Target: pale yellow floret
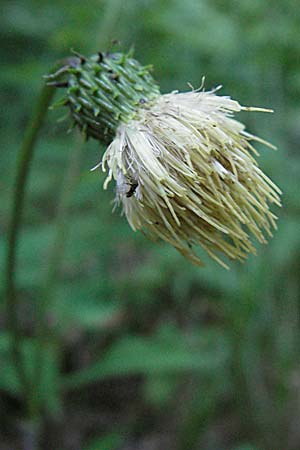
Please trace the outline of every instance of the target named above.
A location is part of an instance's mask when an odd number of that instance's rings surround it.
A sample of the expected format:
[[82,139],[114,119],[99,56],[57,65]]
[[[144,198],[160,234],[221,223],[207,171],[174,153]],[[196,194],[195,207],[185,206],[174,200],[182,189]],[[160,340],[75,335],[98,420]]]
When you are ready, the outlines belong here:
[[116,203],[121,204],[130,225],[134,230],[141,230],[151,237],[166,240],[195,264],[203,265],[194,248],[197,244],[222,266],[227,267],[220,257],[221,253],[232,259],[244,260],[248,253],[256,253],[249,234],[262,243],[266,242],[265,235],[272,236],[272,229],[276,227],[276,217],[269,209],[269,203],[280,205],[280,190],[259,168],[253,156],[258,154],[250,141],[255,141],[274,148],[271,144],[245,131],[243,124],[233,119],[233,114],[243,110],[269,112],[270,110],[242,106],[231,98],[218,96],[216,90],[207,92],[192,91],[187,93],[172,93],[158,97],[155,102],[140,109],[136,119],[119,126],[116,137],[105,152],[101,163],[103,170],[109,169],[104,185],[104,189],[113,178],[116,182]]

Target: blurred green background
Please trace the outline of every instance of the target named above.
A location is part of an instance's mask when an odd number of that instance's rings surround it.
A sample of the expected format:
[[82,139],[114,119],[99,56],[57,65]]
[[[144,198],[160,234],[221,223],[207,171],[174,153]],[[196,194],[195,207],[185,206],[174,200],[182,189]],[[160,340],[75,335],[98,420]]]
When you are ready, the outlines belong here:
[[[135,56],[142,64],[154,64],[154,75],[164,92],[189,89],[187,82],[197,88],[205,74],[207,89],[222,84],[221,94],[232,96],[243,104],[273,108],[275,115],[252,113],[239,116],[251,132],[265,138],[278,147],[278,152],[261,147],[260,165],[283,190],[283,208],[273,210],[279,216],[278,230],[267,247],[259,246],[257,257],[251,256],[245,264],[231,263],[229,272],[208,259],[203,270],[193,266],[168,245],[148,242],[142,234],[132,232],[124,217],[111,213],[114,191],[102,191],[103,175],[89,170],[99,161],[103,150],[97,142],[83,143],[75,131],[68,134],[69,121],[61,121],[64,110],[51,110],[41,133],[31,170],[18,252],[17,281],[23,354],[29,376],[40,373],[34,393],[40,406],[38,439],[31,436],[36,417],[29,417],[12,361],[8,332],[4,325],[5,301],[0,302],[0,449],[115,450],[300,450],[299,294],[300,230],[299,216],[300,134],[300,3],[293,0],[198,0],[122,0],[76,2],[68,0],[1,0],[1,137],[0,192],[1,262],[4,258],[18,150],[43,82],[42,76],[49,71],[57,59],[68,56],[71,48],[87,54],[111,48],[113,39],[120,41],[120,50],[135,46]],[[0,293],[4,290],[2,273]]]

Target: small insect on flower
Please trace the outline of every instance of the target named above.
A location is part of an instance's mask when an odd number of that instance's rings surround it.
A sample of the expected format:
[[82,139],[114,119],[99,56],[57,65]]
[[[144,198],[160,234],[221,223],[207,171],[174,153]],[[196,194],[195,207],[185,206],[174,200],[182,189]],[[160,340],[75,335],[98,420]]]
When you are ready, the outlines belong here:
[[130,184],[130,188],[126,194],[126,197],[129,198],[133,196],[138,186],[138,183],[137,182],[133,182]]
[[233,118],[234,114],[243,111],[272,112],[266,109],[242,106],[229,97],[216,95],[219,88],[206,92],[202,88],[184,93],[173,92],[162,96],[149,71],[149,67],[143,67],[128,54],[100,54],[90,58],[79,58],[49,77],[49,82],[66,87],[67,91],[63,103],[69,106],[74,121],[87,136],[91,136],[109,145],[100,162],[97,166],[108,172],[104,188],[114,179],[116,183],[116,204],[121,206],[132,229],[144,231],[149,237],[161,239],[168,242],[195,264],[203,265],[196,251],[198,245],[223,266],[227,267],[220,255],[225,255],[230,259],[244,260],[248,254],[256,251],[251,239],[251,235],[261,243],[266,243],[266,236],[272,236],[272,229],[276,228],[276,217],[268,207],[273,203],[280,206],[280,190],[259,168],[255,158],[258,154],[252,143],[257,142],[274,149],[271,144],[247,132],[243,124]]

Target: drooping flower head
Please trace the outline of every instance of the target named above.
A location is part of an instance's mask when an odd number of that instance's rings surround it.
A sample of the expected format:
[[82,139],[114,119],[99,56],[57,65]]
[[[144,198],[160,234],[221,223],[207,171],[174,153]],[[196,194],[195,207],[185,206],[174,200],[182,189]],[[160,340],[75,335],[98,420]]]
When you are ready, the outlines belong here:
[[73,58],[55,74],[50,77],[50,81],[67,88],[64,104],[69,105],[74,122],[87,134],[109,145],[98,166],[108,173],[104,185],[104,189],[113,179],[116,186],[116,205],[120,205],[132,229],[144,231],[149,237],[162,239],[168,242],[195,264],[203,265],[196,251],[198,245],[222,265],[226,267],[221,255],[242,261],[256,250],[250,238],[254,237],[261,243],[266,243],[266,237],[272,236],[272,229],[276,228],[276,216],[268,209],[271,202],[280,206],[280,190],[259,168],[255,158],[258,154],[252,142],[259,142],[271,148],[269,143],[245,131],[244,125],[234,119],[233,115],[241,111],[271,112],[265,109],[245,107],[228,97],[216,95],[219,88],[206,92],[202,89],[183,93],[173,92],[162,96],[147,67],[143,67],[129,55],[101,53],[88,59],[81,57]]

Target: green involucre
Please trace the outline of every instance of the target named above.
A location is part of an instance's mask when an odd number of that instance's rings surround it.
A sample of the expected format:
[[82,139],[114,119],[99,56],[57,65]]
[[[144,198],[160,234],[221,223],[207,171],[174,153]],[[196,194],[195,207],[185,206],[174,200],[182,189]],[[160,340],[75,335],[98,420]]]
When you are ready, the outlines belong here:
[[126,123],[136,117],[139,107],[153,101],[160,93],[158,87],[150,73],[150,66],[144,67],[128,55],[120,53],[99,53],[88,58],[77,56],[69,59],[55,74],[48,76],[49,84],[53,84],[59,87],[66,87],[66,96],[58,103],[69,106],[71,113],[76,125],[89,137],[93,137],[107,144],[114,138],[117,127],[121,123]]

